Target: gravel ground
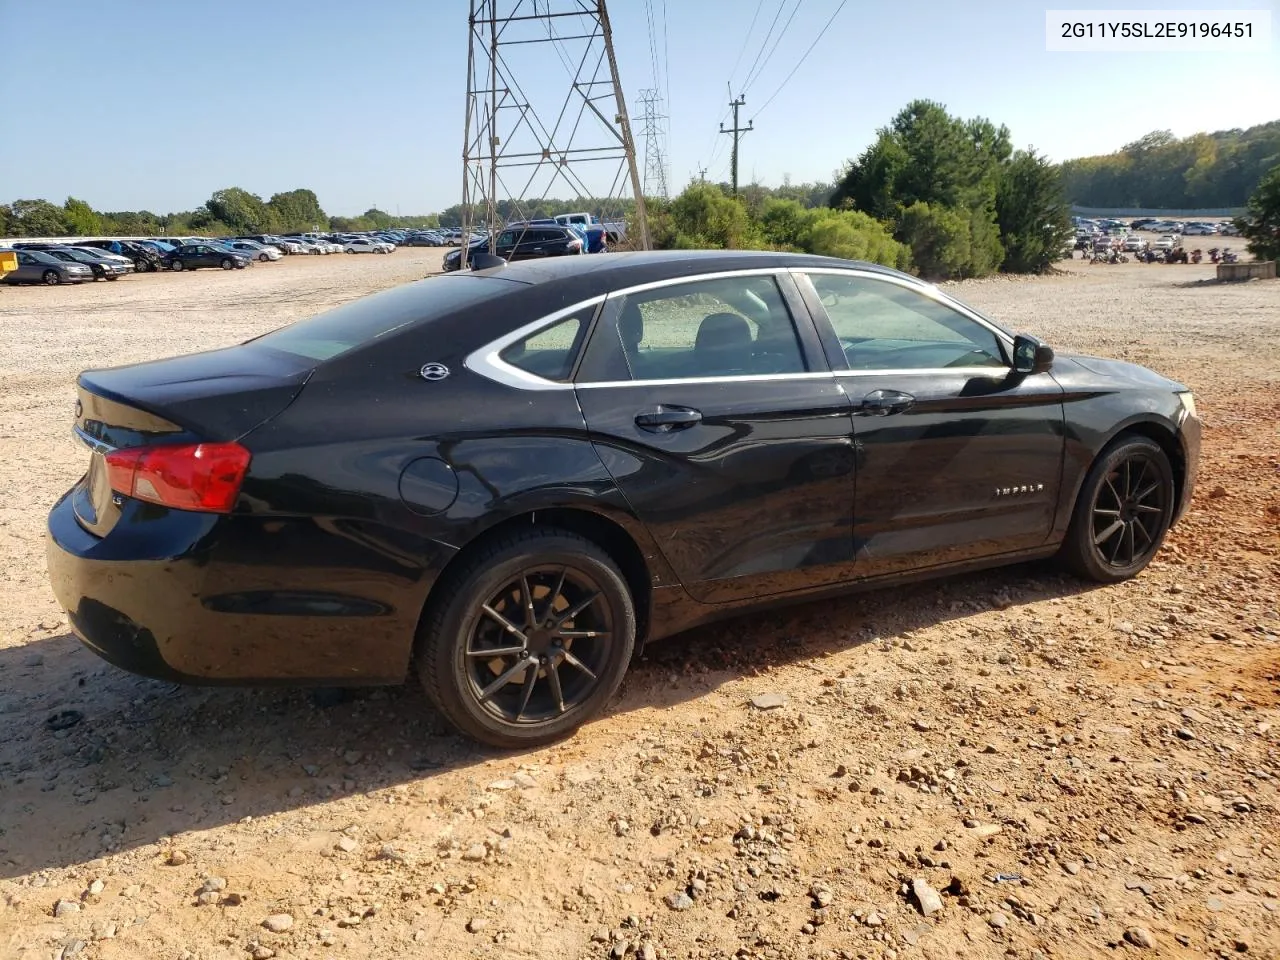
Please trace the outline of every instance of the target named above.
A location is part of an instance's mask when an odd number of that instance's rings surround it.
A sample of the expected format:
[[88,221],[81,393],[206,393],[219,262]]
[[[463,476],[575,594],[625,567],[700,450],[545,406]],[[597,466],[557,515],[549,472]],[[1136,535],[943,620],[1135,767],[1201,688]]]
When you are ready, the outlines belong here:
[[491,753],[445,733],[414,688],[359,691],[332,703],[303,692],[176,688],[111,669],[72,640],[43,575],[43,515],[86,462],[68,432],[76,371],[222,345],[433,269],[441,252],[404,250],[388,257],[298,258],[230,274],[150,275],[78,288],[0,289],[5,345],[0,396],[0,770],[0,958],[376,958],[405,956],[719,958],[1063,957],[1280,955],[1280,646],[1280,448],[1280,283],[1210,284],[1211,266],[1070,266],[1062,277],[960,283],[953,292],[996,317],[1058,345],[1147,363],[1195,388],[1206,430],[1202,477],[1192,510],[1142,578],[1103,590],[1035,564],[754,616],[653,645],[607,716],[564,744],[519,755]]

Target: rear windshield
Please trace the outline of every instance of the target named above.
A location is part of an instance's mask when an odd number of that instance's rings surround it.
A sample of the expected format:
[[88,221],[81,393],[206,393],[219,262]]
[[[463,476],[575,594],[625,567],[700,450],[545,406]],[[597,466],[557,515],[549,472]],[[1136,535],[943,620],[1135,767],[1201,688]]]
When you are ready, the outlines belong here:
[[427,278],[356,300],[317,316],[298,321],[247,342],[320,361],[330,360],[350,350],[373,342],[407,326],[445,316],[513,291],[512,281],[464,274]]

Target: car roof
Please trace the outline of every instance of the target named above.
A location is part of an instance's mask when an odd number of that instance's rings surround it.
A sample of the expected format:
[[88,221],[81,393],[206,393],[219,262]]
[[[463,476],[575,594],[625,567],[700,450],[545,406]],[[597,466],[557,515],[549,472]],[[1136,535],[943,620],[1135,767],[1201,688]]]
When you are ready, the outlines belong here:
[[516,262],[475,272],[479,276],[490,276],[530,284],[578,279],[584,285],[597,287],[600,294],[624,286],[687,276],[691,279],[706,273],[750,269],[825,267],[866,270],[919,283],[918,278],[894,269],[867,262],[820,256],[769,251],[681,251],[616,252],[604,255],[556,257]]

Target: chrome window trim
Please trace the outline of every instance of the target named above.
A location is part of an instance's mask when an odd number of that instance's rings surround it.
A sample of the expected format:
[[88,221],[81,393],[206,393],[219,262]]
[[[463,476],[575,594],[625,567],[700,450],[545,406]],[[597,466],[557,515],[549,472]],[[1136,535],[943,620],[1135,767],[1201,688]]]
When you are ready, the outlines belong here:
[[923,375],[953,375],[978,376],[983,375],[1001,378],[1007,377],[1011,368],[1007,366],[975,366],[971,367],[908,368],[862,370],[846,370],[834,371],[837,378]]
[[935,287],[924,282],[857,268],[774,266],[720,271],[692,276],[673,277],[638,284],[590,297],[523,325],[473,351],[464,358],[463,367],[496,382],[518,389],[538,391],[701,384],[767,382],[855,377],[921,375],[993,375],[995,371],[1008,372],[1012,367],[916,368],[873,370],[829,370],[798,373],[568,383],[547,380],[500,360],[500,353],[513,343],[554,324],[579,311],[640,292],[697,282],[735,277],[818,273],[878,280],[907,288],[947,306],[986,329],[1011,348],[1012,337]]
[[833,371],[807,371],[802,373],[741,375],[641,380],[603,381],[574,384],[578,390],[588,389],[655,386],[674,386],[704,384],[722,384],[803,380],[833,379]]
[[994,334],[998,340],[1011,348],[1013,343],[1013,337],[987,320],[959,301],[942,292],[934,285],[917,280],[911,280],[894,276],[856,268],[848,269],[825,267],[792,267],[788,270],[793,274],[829,274],[858,277],[891,283],[911,290],[929,298],[973,321]]
[[74,424],[72,428],[75,436],[95,453],[104,455],[115,451],[117,448],[105,442],[91,436],[77,424]]
[[573,314],[593,306],[597,307],[605,301],[607,294],[600,294],[574,304],[526,324],[473,351],[464,358],[463,365],[466,369],[499,383],[519,389],[541,391],[574,389],[574,384],[548,380],[523,370],[502,360],[500,355],[503,350],[517,341],[565,319]]

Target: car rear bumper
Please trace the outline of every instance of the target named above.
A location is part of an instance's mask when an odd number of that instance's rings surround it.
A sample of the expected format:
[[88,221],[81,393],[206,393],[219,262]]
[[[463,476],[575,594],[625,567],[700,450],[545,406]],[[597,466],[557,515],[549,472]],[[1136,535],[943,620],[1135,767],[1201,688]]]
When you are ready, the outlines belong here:
[[310,519],[268,520],[167,510],[128,500],[118,525],[103,538],[88,533],[76,520],[69,491],[53,508],[48,516],[47,565],[53,591],[81,642],[108,662],[135,673],[168,681],[207,685],[240,684],[352,684],[402,682],[426,591],[452,550],[441,547],[416,570],[382,563],[384,573],[368,572],[370,547],[333,533]]

